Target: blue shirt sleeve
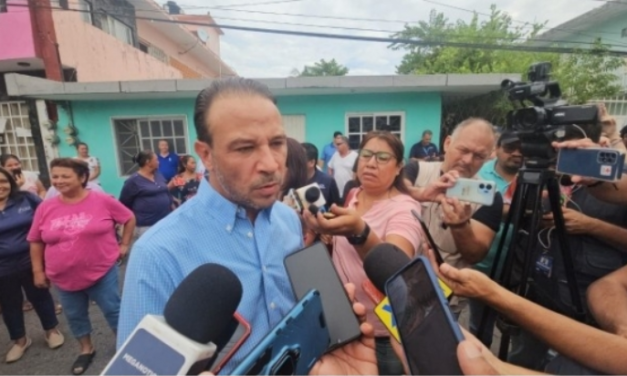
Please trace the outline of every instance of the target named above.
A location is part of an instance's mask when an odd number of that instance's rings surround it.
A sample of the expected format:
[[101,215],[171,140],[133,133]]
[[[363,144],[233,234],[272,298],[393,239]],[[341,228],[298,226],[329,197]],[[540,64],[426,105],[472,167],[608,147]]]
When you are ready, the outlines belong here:
[[173,276],[174,272],[169,265],[175,265],[174,260],[168,260],[172,255],[149,246],[150,243],[136,243],[132,250],[130,260],[127,268],[121,303],[117,335],[117,350],[121,347],[142,319],[149,314],[162,315],[167,302],[177,285]]
[[124,183],[120,194],[119,201],[127,207],[132,210],[133,201],[137,193],[137,186],[131,177],[127,179]]

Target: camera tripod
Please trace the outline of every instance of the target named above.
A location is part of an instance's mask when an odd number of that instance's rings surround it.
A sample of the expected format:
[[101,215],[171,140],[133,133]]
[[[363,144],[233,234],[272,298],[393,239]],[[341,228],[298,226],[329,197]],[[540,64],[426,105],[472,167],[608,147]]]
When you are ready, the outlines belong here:
[[[578,291],[574,269],[573,259],[568,246],[563,215],[560,203],[560,190],[558,178],[555,172],[548,169],[548,162],[531,160],[521,169],[517,178],[517,184],[494,261],[489,277],[516,294],[526,298],[528,293],[532,268],[536,263],[534,256],[538,242],[539,224],[542,214],[542,190],[547,187],[550,206],[553,216],[558,243],[564,266],[571,302],[577,314],[583,315],[583,305]],[[501,342],[498,356],[502,360],[506,360],[509,348],[510,339],[512,334],[517,334],[519,328],[486,305],[483,310],[477,336],[484,343],[489,343],[486,339],[488,322],[496,317],[497,325],[502,333]],[[532,209],[529,237],[524,250],[521,275],[519,281],[513,281],[512,277],[516,255],[516,246],[522,240],[521,233],[521,225],[525,219],[528,207]],[[503,269],[499,277],[495,278],[508,233],[513,223],[513,236],[508,248],[503,265]]]

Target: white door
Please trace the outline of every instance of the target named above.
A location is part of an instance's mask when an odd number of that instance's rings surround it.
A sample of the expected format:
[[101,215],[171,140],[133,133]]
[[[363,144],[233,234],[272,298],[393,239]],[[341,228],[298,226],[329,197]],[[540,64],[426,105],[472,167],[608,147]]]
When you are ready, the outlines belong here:
[[282,115],[283,125],[287,136],[295,139],[299,142],[305,142],[305,115]]

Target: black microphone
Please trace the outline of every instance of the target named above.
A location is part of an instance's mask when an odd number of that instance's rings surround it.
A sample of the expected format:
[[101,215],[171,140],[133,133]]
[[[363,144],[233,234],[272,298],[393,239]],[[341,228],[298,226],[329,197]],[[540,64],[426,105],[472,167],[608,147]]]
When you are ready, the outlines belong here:
[[320,188],[316,186],[314,187],[310,187],[305,191],[305,195],[304,195],[306,202],[313,203],[317,202],[320,197],[321,193]]
[[225,344],[224,338],[230,338],[235,328],[231,323],[242,296],[241,282],[233,272],[223,266],[216,264],[204,264],[193,271],[180,283],[166,304],[163,317],[155,315],[145,316],[106,367],[101,375],[196,375],[205,370],[216,353],[220,350],[215,343]]
[[385,292],[385,285],[387,281],[403,267],[407,265],[411,260],[401,249],[389,243],[380,243],[371,249],[366,256],[363,263],[366,274],[374,286],[381,292]]

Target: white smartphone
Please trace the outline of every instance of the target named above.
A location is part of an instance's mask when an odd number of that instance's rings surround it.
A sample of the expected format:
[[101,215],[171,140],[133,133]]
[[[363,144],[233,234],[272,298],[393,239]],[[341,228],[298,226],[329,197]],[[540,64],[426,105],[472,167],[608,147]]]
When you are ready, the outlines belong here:
[[493,204],[496,191],[496,183],[493,181],[488,181],[463,178],[458,178],[456,184],[447,190],[446,195],[448,197],[453,197],[457,198],[461,201],[479,204],[481,205],[490,206]]

